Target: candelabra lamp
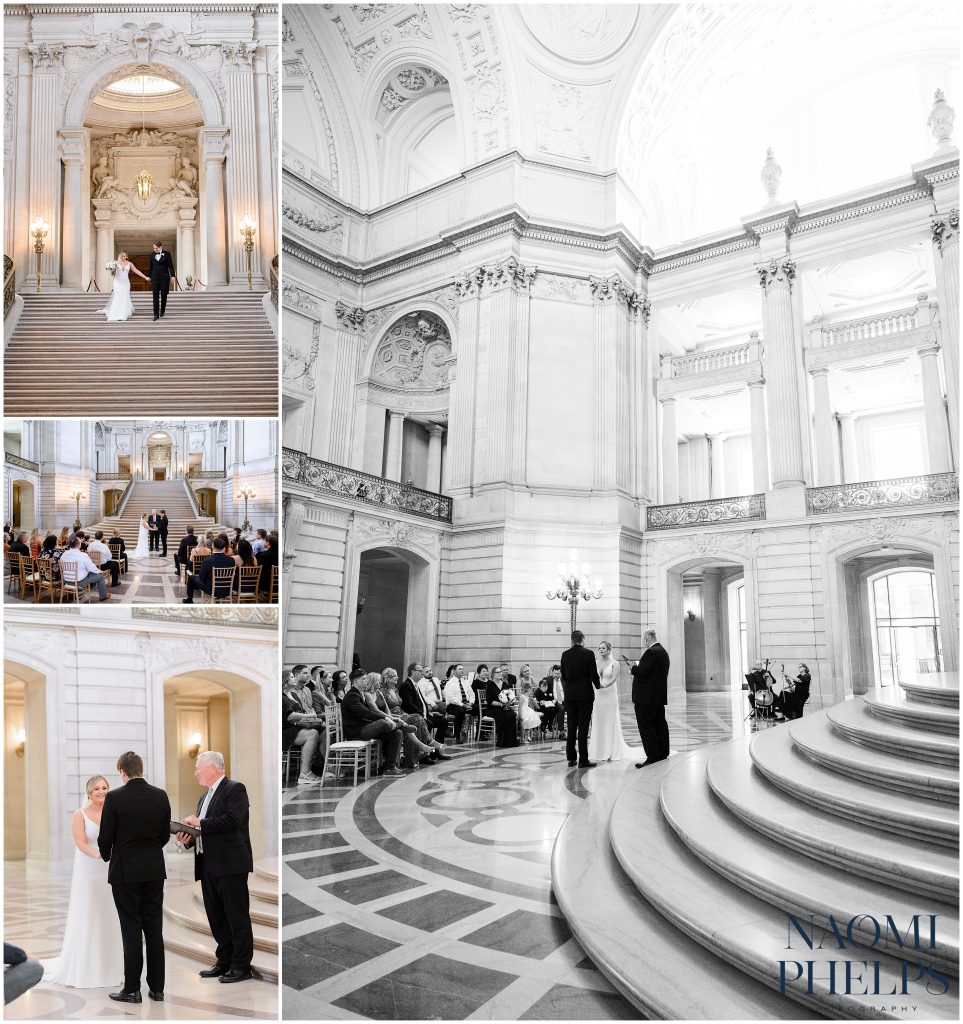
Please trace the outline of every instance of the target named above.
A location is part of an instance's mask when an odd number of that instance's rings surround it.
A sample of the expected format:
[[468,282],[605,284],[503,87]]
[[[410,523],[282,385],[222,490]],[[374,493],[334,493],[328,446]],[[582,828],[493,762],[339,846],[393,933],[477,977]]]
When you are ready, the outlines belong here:
[[243,498],[245,505],[245,519],[242,525],[242,532],[248,532],[252,528],[248,518],[248,501],[257,497],[256,493],[254,489],[250,487],[243,487],[237,492],[239,497]]
[[80,488],[71,492],[69,496],[70,500],[75,500],[76,504],[76,517],[74,525],[74,529],[76,530],[80,529],[82,525],[79,514],[79,506],[81,500],[85,500],[86,496]]
[[41,292],[42,261],[45,240],[49,232],[49,226],[40,216],[30,225],[30,230],[34,243],[34,250],[36,254],[36,268],[37,292]]
[[253,255],[254,243],[254,239],[256,232],[256,225],[251,217],[245,216],[240,223],[239,227],[243,240],[244,247],[246,254],[246,259],[248,286],[248,291],[252,290]]
[[558,567],[558,576],[556,580],[548,582],[546,586],[546,597],[550,600],[557,599],[568,603],[570,610],[570,631],[574,632],[576,628],[578,606],[581,601],[598,600],[603,596],[603,584],[601,580],[590,580],[590,566],[584,563],[579,564],[577,550],[571,549],[569,565],[559,562]]

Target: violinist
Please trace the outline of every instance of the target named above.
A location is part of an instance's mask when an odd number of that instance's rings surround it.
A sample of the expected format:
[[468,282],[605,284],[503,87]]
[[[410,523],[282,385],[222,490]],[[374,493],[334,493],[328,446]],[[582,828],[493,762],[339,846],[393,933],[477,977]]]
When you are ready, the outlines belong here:
[[786,717],[790,719],[802,718],[804,705],[810,696],[811,676],[808,667],[805,663],[799,663],[795,679],[791,680],[785,675],[788,692],[783,692],[783,703]]
[[[757,715],[756,704],[756,693],[762,691],[768,691],[769,682],[763,669],[763,659],[757,659],[752,664],[752,671],[745,676],[749,689],[748,698],[753,715]],[[767,706],[772,701],[767,697],[763,699],[760,692],[760,706]]]

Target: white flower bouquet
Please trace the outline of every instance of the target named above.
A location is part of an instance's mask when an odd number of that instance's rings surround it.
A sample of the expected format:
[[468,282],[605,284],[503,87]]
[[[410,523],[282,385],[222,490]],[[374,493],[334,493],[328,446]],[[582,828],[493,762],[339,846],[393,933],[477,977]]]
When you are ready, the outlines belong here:
[[118,262],[115,260],[110,260],[105,264],[105,268],[113,275],[118,267]]

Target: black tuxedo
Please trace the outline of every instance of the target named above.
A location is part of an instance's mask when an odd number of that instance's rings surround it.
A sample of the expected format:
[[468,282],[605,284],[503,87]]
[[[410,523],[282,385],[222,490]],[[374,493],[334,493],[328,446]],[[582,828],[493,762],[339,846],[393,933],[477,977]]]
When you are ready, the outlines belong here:
[[162,556],[166,557],[167,553],[167,541],[169,524],[169,520],[166,514],[162,514],[157,517],[156,523],[158,531],[157,535],[162,546]]
[[576,760],[576,745],[578,752],[578,761],[583,764],[588,762],[587,740],[594,704],[594,689],[600,688],[600,681],[594,652],[581,645],[575,645],[562,654],[560,664],[568,722],[566,745],[568,761]]
[[[434,728],[436,741],[443,744],[447,733],[447,717],[445,713],[433,711],[428,708],[418,687],[409,676],[398,687],[402,710],[406,713],[421,715],[430,728]],[[456,733],[456,742],[459,737]]]
[[151,252],[150,261],[150,276],[153,298],[154,319],[164,315],[166,310],[166,304],[171,280],[175,275],[172,259],[168,252],[162,250],[161,254]]
[[139,778],[132,778],[123,786],[108,793],[103,808],[98,844],[102,858],[109,862],[108,877],[120,923],[124,955],[124,992],[139,992],[144,965],[142,938],[146,949],[146,973],[149,990],[163,993],[165,977],[165,964],[163,938],[163,893],[166,874],[163,849],[170,837],[171,809],[167,793]]
[[633,679],[632,699],[635,706],[636,718],[647,760],[651,762],[666,759],[670,752],[669,730],[665,717],[665,705],[667,701],[667,678],[670,665],[669,655],[657,641],[644,651],[638,664],[630,668]]
[[[217,943],[216,960],[219,965],[245,971],[249,969],[253,955],[253,938],[247,875],[253,871],[253,856],[249,833],[249,801],[245,786],[224,776],[216,787],[201,823],[200,851],[196,839],[192,844],[195,850],[195,879],[200,881],[205,909],[212,933]],[[200,816],[207,792],[199,799],[196,814]]]
[[192,534],[188,534],[179,543],[178,549],[174,556],[174,567],[175,573],[179,578],[181,566],[189,567],[191,564],[191,553],[193,548],[197,546],[198,542],[198,538]]

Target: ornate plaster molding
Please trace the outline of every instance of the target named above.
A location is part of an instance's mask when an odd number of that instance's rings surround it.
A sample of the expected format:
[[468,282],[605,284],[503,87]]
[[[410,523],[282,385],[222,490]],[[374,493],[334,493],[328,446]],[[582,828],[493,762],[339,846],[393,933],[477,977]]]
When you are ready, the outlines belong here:
[[353,333],[360,333],[364,330],[367,315],[364,309],[360,307],[351,307],[338,300],[335,307],[335,314],[340,328]]
[[323,305],[321,300],[316,298],[307,292],[291,283],[285,282],[282,288],[282,295],[285,302],[288,306],[298,309],[315,319],[321,319]]
[[313,324],[310,352],[305,354],[302,348],[289,340],[284,340],[282,347],[282,377],[285,382],[293,384],[303,381],[301,385],[305,390],[313,391],[316,386],[313,373],[320,349],[320,323]]
[[757,265],[756,269],[760,285],[766,294],[774,287],[783,287],[790,289],[796,273],[796,266],[794,261],[788,258],[780,260],[774,258],[763,264]]
[[944,247],[953,244],[958,245],[959,239],[959,220],[958,209],[954,209],[944,217],[934,219],[931,223],[933,241],[942,256]]
[[340,242],[343,237],[344,218],[341,214],[319,208],[312,210],[305,210],[282,199],[281,210],[282,216],[296,226],[313,234],[324,235],[330,234],[335,241]]

